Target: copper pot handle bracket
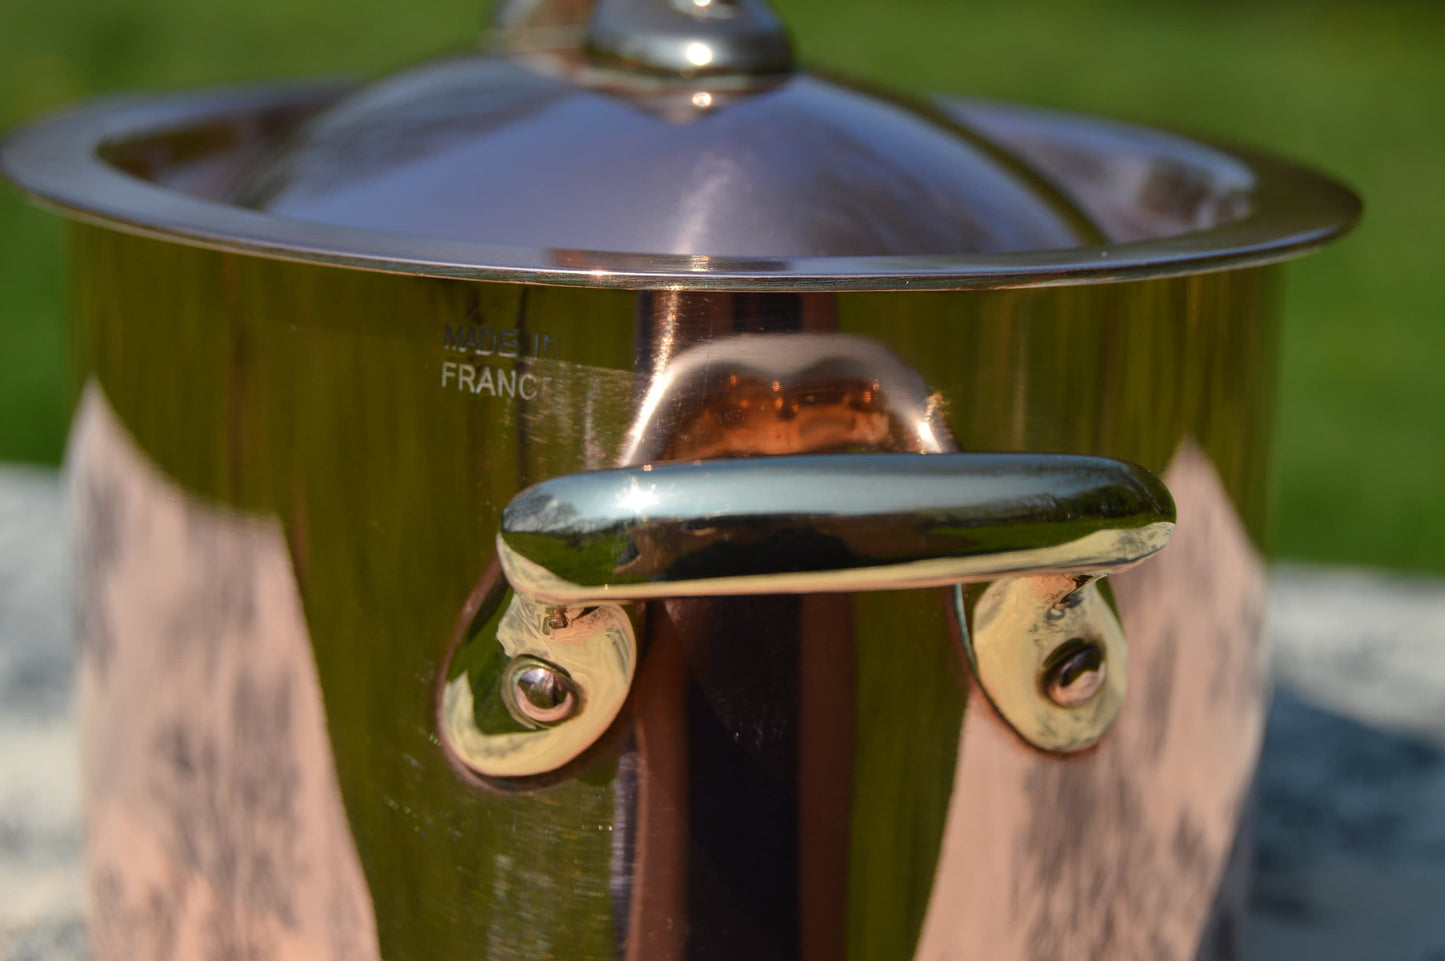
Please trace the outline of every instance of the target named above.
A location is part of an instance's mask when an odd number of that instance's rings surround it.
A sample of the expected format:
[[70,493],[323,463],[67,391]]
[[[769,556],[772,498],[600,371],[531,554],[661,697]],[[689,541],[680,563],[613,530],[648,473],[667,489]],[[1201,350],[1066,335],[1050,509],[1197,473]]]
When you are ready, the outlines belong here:
[[[508,749],[503,760],[458,750],[482,774],[510,776],[548,772],[581,753],[606,730],[623,704],[636,660],[635,640],[621,603],[659,598],[857,591],[954,586],[969,660],[985,693],[1007,722],[1032,745],[1051,751],[1079,750],[1101,737],[1121,707],[1127,681],[1127,655],[1118,619],[1098,589],[1099,578],[1139,563],[1164,547],[1174,529],[1175,507],[1164,482],[1138,465],[1106,458],[1059,454],[871,453],[766,457],[665,464],[576,474],[555,478],[519,493],[504,511],[496,549],[512,595],[497,636],[512,658],[535,657],[549,666],[524,676],[532,688],[501,685],[518,723],[546,732],[537,749]],[[962,584],[990,582],[974,606],[972,632],[964,609]],[[525,637],[540,638],[548,622],[568,636],[543,651]],[[524,688],[542,707],[516,700]],[[605,679],[596,670],[601,663],[615,668]]]

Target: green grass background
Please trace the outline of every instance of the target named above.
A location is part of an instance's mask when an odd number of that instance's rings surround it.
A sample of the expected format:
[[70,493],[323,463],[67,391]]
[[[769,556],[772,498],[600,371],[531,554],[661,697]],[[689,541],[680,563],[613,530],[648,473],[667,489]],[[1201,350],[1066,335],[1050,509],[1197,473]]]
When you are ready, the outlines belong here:
[[[1277,549],[1285,557],[1445,572],[1445,300],[1440,271],[1445,231],[1445,3],[1276,0],[1148,3],[1136,0],[776,0],[806,59],[916,90],[934,89],[1102,113],[1255,145],[1314,162],[1356,186],[1367,197],[1366,221],[1351,238],[1290,268],[1281,393]],[[477,0],[203,0],[0,0],[0,130],[89,96],[125,89],[171,89],[285,76],[378,71],[471,40],[484,24],[486,4]],[[62,452],[65,282],[60,224],[29,206],[14,190],[0,189],[0,459],[55,463]]]

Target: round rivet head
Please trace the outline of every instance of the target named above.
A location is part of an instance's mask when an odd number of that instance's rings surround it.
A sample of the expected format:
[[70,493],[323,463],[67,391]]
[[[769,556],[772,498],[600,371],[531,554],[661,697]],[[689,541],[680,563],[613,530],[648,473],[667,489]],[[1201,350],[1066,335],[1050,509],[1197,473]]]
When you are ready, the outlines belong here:
[[486,778],[521,778],[557,771],[587,751],[612,726],[628,697],[637,659],[636,637],[628,613],[614,603],[563,609],[512,591],[505,580],[491,571],[469,601],[470,617],[452,654],[440,700],[438,720],[443,741],[458,762]]
[[1104,649],[1098,644],[1077,637],[1063,644],[1045,666],[1043,685],[1046,696],[1055,704],[1068,708],[1082,706],[1094,698],[1103,687],[1107,677],[1107,665]]
[[962,586],[954,590],[955,607],[966,653],[983,692],[1000,717],[1028,744],[1046,751],[1064,754],[1084,750],[1102,738],[1118,715],[1126,693],[1129,657],[1121,623],[1096,581],[1080,586],[1072,575],[1030,575],[995,580],[975,599],[970,610]]
[[580,701],[575,684],[569,676],[559,668],[538,659],[521,658],[511,672],[511,705],[521,720],[544,726],[555,724],[567,719],[575,713]]

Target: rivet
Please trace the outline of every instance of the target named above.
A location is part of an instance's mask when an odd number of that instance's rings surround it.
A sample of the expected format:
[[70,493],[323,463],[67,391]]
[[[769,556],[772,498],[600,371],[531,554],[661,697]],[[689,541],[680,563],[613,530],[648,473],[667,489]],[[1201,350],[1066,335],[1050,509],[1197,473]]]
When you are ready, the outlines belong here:
[[1043,675],[1043,688],[1047,697],[1058,706],[1069,708],[1081,706],[1091,700],[1102,688],[1107,676],[1107,666],[1104,649],[1097,643],[1077,637],[1063,644],[1050,658]]
[[1071,610],[1075,609],[1083,602],[1084,593],[1081,587],[1066,594],[1054,603],[1047,612],[1046,616],[1051,620],[1058,620],[1067,616]]
[[575,684],[565,672],[553,665],[539,659],[523,658],[511,670],[511,703],[524,720],[543,726],[552,725],[567,719],[575,713],[580,702]]

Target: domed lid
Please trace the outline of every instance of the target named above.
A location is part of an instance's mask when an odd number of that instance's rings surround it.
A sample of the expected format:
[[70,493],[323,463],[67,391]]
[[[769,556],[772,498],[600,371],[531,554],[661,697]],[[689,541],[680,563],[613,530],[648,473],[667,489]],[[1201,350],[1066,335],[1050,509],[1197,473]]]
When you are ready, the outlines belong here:
[[946,290],[1112,282],[1271,262],[1317,248],[1353,225],[1361,205],[1347,187],[1289,162],[1095,118],[952,98],[913,101],[795,68],[788,36],[761,0],[505,0],[493,48],[423,65],[368,86],[304,83],[101,100],[41,121],[0,143],[0,167],[35,196],[72,215],[122,230],[253,255],[417,275],[633,289],[832,290]]
[[430,62],[364,87],[312,119],[257,163],[239,182],[231,202],[295,220],[469,243],[635,254],[775,258],[968,254],[1069,248],[1103,239],[1090,220],[1026,163],[981,133],[931,107],[796,69],[785,30],[760,0],[524,0],[502,7],[500,41],[489,51]]

